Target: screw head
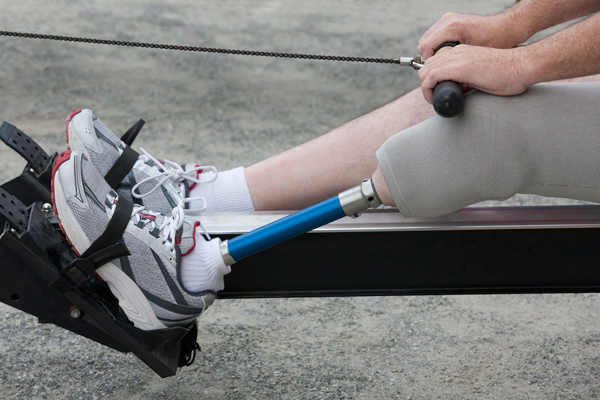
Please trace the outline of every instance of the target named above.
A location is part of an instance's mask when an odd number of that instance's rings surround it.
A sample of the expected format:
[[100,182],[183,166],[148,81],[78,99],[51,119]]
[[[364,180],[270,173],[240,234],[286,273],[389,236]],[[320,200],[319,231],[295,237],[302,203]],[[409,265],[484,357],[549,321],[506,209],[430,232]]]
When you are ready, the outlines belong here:
[[70,312],[70,316],[75,319],[80,318],[81,316],[81,312],[80,310],[76,308],[72,308]]
[[44,203],[41,208],[42,213],[47,217],[53,215],[53,206],[49,203]]

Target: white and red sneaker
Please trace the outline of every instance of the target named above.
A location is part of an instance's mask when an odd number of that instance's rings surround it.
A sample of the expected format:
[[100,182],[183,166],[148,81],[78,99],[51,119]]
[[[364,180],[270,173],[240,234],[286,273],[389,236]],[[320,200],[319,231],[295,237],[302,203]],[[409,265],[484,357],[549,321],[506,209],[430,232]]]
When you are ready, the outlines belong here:
[[[98,268],[96,272],[108,285],[131,322],[140,329],[149,330],[188,324],[199,315],[215,300],[215,288],[190,292],[183,287],[180,277],[182,256],[205,246],[208,254],[220,254],[218,239],[207,241],[195,233],[198,221],[185,217],[182,200],[173,209],[170,217],[151,211],[141,205],[134,205],[126,227],[120,239],[129,250],[131,256],[118,258]],[[54,206],[60,221],[61,228],[77,253],[82,254],[95,243],[106,230],[120,200],[127,203],[109,186],[95,167],[88,153],[73,150],[61,153],[57,159],[53,170],[52,189]],[[223,274],[230,271],[220,260],[206,272],[212,276],[218,269]],[[111,151],[118,151],[118,147],[110,145]],[[202,264],[194,267],[202,269]]]
[[[190,190],[197,184],[210,183],[216,180],[218,176],[217,169],[212,166],[201,166],[197,164],[186,164],[182,166],[169,160],[160,161],[141,149],[144,154],[139,154],[132,150],[122,141],[89,109],[78,109],[68,115],[66,121],[66,136],[70,149],[86,156],[110,185],[117,190],[119,195],[142,205],[151,210],[167,215],[181,200],[190,198]],[[202,211],[208,206],[203,200],[204,207],[197,207],[197,211]]]

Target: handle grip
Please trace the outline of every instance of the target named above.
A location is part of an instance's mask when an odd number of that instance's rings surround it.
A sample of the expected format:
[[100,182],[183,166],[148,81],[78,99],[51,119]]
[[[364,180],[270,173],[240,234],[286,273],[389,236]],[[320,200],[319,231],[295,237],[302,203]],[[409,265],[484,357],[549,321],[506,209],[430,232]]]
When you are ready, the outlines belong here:
[[[433,106],[438,115],[447,118],[451,118],[456,116],[462,112],[465,100],[461,84],[451,81],[442,81],[435,86],[433,93]],[[449,42],[441,44],[435,51],[434,54],[440,52],[460,44],[456,42]]]

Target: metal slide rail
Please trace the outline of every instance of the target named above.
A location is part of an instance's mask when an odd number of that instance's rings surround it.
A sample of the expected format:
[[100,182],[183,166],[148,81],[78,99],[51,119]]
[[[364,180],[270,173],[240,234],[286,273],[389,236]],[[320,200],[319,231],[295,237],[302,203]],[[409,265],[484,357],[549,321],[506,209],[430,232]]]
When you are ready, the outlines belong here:
[[[344,218],[234,264],[234,272],[225,277],[225,290],[219,293],[220,298],[344,296],[387,295],[542,293],[577,292],[600,292],[600,269],[596,267],[600,256],[600,206],[558,206],[554,207],[522,207],[468,208],[437,218],[404,218],[394,210],[384,209],[367,211],[358,219]],[[212,235],[228,238],[266,224],[287,214],[276,212],[260,213],[235,213],[204,215],[201,221]]]

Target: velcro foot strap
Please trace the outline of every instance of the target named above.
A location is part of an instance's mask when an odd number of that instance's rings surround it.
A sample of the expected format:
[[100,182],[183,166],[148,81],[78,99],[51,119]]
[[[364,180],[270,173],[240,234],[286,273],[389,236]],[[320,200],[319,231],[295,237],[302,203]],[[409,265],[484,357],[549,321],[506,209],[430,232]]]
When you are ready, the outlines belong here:
[[64,268],[60,272],[61,276],[67,278],[68,284],[56,281],[50,285],[59,291],[62,288],[68,290],[72,290],[80,287],[85,284],[98,268],[115,259],[130,255],[129,251],[121,239],[130,219],[133,208],[133,203],[125,198],[119,198],[114,211],[113,215],[104,231],[81,256],[73,260]]
[[108,172],[104,178],[110,186],[115,190],[131,170],[140,155],[130,147],[145,123],[144,119],[141,119],[125,132],[121,138],[122,141],[127,145],[118,159]]
[[116,189],[123,180],[131,170],[136,161],[138,160],[139,154],[128,146],[126,146],[122,153],[111,168],[104,177],[105,181],[109,184],[111,188]]
[[122,135],[121,140],[122,141],[129,146],[131,146],[133,142],[142,128],[145,123],[146,122],[142,119],[138,121]]

